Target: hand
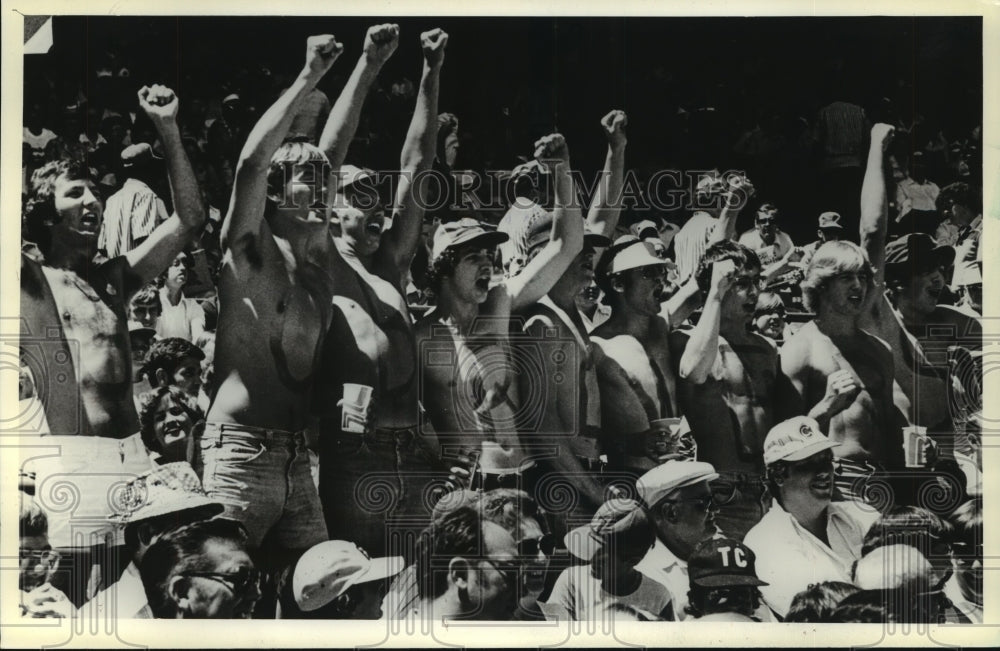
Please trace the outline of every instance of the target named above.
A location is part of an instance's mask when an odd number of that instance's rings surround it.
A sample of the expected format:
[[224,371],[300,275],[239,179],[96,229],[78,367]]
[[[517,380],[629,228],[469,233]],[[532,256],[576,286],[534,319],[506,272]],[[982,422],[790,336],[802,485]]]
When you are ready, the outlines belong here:
[[877,123],[872,127],[871,134],[872,143],[881,143],[884,152],[891,144],[895,129],[893,126],[883,123]]
[[421,34],[421,46],[424,54],[425,60],[430,67],[438,67],[443,63],[444,57],[444,52],[448,39],[448,34],[439,28],[437,28]]
[[309,72],[315,75],[322,75],[326,73],[344,50],[344,46],[336,41],[333,35],[325,34],[310,36],[307,40],[306,67]]
[[728,259],[713,263],[710,292],[715,292],[720,298],[726,295],[726,294],[733,285],[737,271],[734,260]]
[[569,157],[568,148],[564,137],[561,134],[555,133],[544,137],[535,142],[534,158],[543,166],[550,170],[557,164],[563,164],[568,165],[569,161]]
[[32,617],[39,618],[54,617],[67,618],[72,617],[75,610],[72,603],[68,599],[63,592],[53,587],[50,583],[46,583],[27,593],[22,593],[23,605]]
[[727,188],[724,192],[727,207],[731,210],[738,211],[745,207],[750,198],[755,194],[755,189],[750,179],[745,176],[734,174],[726,178],[726,184]]
[[801,261],[804,256],[804,249],[801,247],[794,247],[788,251],[785,257],[787,262],[796,262]]
[[178,98],[170,88],[157,84],[150,86],[143,86],[138,92],[139,105],[155,124],[160,124],[166,122],[175,122],[179,105]]
[[478,452],[473,451],[460,454],[449,469],[450,474],[448,478],[447,482],[452,491],[466,490],[470,490],[475,477],[479,458]]
[[392,55],[398,46],[399,30],[399,24],[381,24],[369,28],[366,34],[363,49],[364,55],[369,62],[379,65],[384,64]]
[[627,136],[625,130],[627,123],[627,117],[624,111],[620,110],[612,110],[602,118],[601,124],[605,131],[609,144],[612,148],[624,146],[627,141]]
[[841,369],[828,376],[827,381],[826,393],[823,400],[828,404],[828,410],[830,417],[840,413],[854,402],[861,389],[856,380],[853,372],[847,369]]

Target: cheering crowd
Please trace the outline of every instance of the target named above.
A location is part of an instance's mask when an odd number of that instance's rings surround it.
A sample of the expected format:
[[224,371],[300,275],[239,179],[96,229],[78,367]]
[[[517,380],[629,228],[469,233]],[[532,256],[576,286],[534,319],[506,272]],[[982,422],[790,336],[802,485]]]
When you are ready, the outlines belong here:
[[[303,68],[247,129],[237,93],[227,96],[211,125],[195,124],[174,90],[155,84],[138,89],[138,104],[54,131],[32,119],[25,122],[21,286],[23,411],[38,410],[38,430],[118,482],[109,492],[82,490],[79,500],[102,505],[107,535],[86,549],[50,539],[59,512],[46,506],[44,468],[22,469],[20,608],[25,617],[432,619],[627,621],[982,622],[981,374],[982,193],[967,165],[939,188],[898,124],[870,123],[862,107],[837,101],[822,110],[818,127],[837,200],[813,214],[816,240],[796,242],[781,226],[784,212],[742,172],[705,172],[691,184],[683,225],[626,210],[628,116],[616,109],[593,123],[608,152],[591,192],[582,191],[565,136],[554,132],[533,142],[531,157],[506,174],[500,214],[457,168],[459,119],[437,106],[448,35],[438,28],[421,34],[422,72],[412,91],[398,168],[388,173],[353,164],[350,154],[376,79],[402,38],[397,24],[370,27],[358,60],[333,105],[316,86],[345,51],[332,35],[308,37]],[[752,217],[751,228],[737,233],[740,215]]]

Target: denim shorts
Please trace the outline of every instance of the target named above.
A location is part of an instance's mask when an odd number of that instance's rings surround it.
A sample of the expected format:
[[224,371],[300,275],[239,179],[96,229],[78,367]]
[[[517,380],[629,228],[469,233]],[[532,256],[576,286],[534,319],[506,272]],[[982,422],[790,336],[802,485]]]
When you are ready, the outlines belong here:
[[259,548],[266,535],[283,550],[303,550],[328,539],[319,497],[311,476],[308,451],[302,434],[226,423],[207,423],[199,447],[203,487],[208,495],[222,503],[225,509],[223,516],[240,521],[248,529],[251,548]]

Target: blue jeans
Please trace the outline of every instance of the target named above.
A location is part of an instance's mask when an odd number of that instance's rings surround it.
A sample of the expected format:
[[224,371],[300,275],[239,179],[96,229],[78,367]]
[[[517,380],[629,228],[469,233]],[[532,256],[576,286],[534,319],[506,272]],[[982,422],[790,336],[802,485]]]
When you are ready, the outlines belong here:
[[208,495],[225,506],[223,516],[240,521],[248,529],[251,549],[259,548],[267,534],[279,548],[287,550],[304,550],[328,539],[320,501],[311,477],[308,451],[302,434],[226,423],[208,423],[200,440],[200,455],[203,487]]
[[716,522],[723,534],[736,540],[742,541],[747,532],[762,519],[770,507],[770,496],[764,477],[753,473],[731,472],[719,472],[719,478],[709,483],[717,505]]
[[320,435],[319,492],[330,538],[355,542],[373,557],[403,554],[416,540],[416,536],[430,521],[438,490],[445,491],[448,473],[413,428],[401,430],[380,430],[364,434],[335,431]]

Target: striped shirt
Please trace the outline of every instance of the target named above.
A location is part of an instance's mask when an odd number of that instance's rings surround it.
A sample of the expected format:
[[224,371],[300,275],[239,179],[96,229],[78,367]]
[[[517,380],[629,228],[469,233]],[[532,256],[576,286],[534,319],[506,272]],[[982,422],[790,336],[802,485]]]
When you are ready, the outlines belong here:
[[158,224],[163,222],[168,217],[165,204],[148,185],[138,179],[128,178],[122,188],[108,198],[104,213],[104,219],[98,242],[98,248],[106,252],[107,257],[111,258],[122,255],[135,248],[138,240],[149,236]]

